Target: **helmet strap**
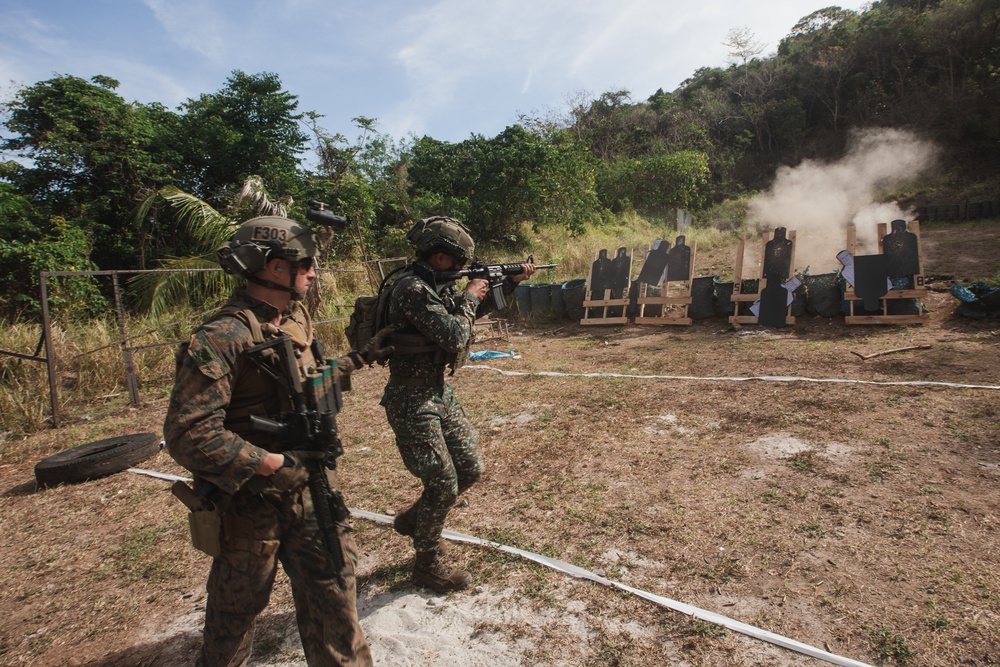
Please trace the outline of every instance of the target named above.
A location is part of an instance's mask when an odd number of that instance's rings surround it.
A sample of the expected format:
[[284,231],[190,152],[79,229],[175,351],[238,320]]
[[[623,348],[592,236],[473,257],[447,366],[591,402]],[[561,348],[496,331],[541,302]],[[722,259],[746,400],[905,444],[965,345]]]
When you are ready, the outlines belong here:
[[[290,267],[289,276],[289,283],[285,285],[253,275],[247,275],[246,279],[250,282],[272,289],[289,293],[294,301],[304,298],[304,294],[295,290],[295,284],[299,266],[297,261],[279,257],[277,258],[273,257],[269,259],[283,259],[288,262]],[[276,267],[275,272],[281,272],[280,267]]]
[[275,290],[287,292],[291,294],[295,297],[298,293],[291,287],[258,277],[255,275],[246,276],[247,281]]

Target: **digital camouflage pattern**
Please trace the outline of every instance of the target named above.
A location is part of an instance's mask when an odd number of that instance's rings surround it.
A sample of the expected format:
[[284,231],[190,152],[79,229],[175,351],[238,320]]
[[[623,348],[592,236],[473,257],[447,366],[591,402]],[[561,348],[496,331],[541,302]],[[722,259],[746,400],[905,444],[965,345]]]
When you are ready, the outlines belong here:
[[[279,312],[270,305],[247,297],[241,289],[219,314],[198,328],[178,353],[176,379],[163,429],[169,454],[194,475],[196,486],[208,481],[231,499],[222,519],[222,554],[214,559],[207,586],[208,595],[203,650],[197,664],[202,667],[234,667],[245,663],[251,648],[255,618],[267,604],[279,561],[290,579],[303,648],[309,666],[372,665],[370,652],[357,618],[355,568],[358,555],[348,526],[338,526],[345,565],[341,589],[323,543],[303,470],[284,468],[270,478],[254,477],[261,460],[268,452],[281,450],[269,437],[248,431],[249,414],[273,417],[288,409],[289,398],[279,386],[241,352],[255,344],[253,328],[234,312],[248,312],[256,317],[263,340],[276,336],[279,330],[269,323]],[[290,335],[308,364],[312,331],[307,311],[293,301],[281,321],[281,330]],[[335,474],[330,472],[331,488],[337,488]]]
[[[413,272],[399,279],[394,286],[389,305],[388,322],[405,324],[401,332],[413,331],[422,335],[440,347],[437,351],[412,354],[393,353],[389,361],[391,378],[381,401],[405,466],[424,483],[414,532],[414,547],[418,552],[436,550],[446,516],[459,495],[475,483],[482,474],[483,466],[478,449],[478,433],[468,419],[443,377],[447,366],[459,367],[465,358],[472,338],[475,319],[492,309],[491,296],[482,302],[475,296],[458,290],[453,283],[437,287],[431,283],[432,269],[426,262],[418,261]],[[410,383],[419,378],[426,380],[428,386],[418,386]],[[512,281],[504,287],[514,289]]]
[[446,517],[459,495],[474,484],[481,475],[483,468],[478,449],[478,435],[454,396],[450,384],[436,387],[387,386],[381,403],[386,409],[387,420],[395,435],[397,448],[408,471],[423,482],[423,487],[416,519],[413,541],[416,551],[431,551],[437,548]]

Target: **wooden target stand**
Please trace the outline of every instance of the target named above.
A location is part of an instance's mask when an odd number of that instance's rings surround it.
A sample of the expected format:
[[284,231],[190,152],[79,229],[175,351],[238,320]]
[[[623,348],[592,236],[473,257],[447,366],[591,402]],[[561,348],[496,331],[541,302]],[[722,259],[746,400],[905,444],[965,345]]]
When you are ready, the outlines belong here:
[[[902,325],[923,324],[929,320],[929,314],[924,314],[923,301],[927,296],[923,267],[919,221],[914,220],[905,225],[905,231],[915,235],[916,272],[893,277],[905,277],[912,276],[914,288],[910,289],[889,289],[879,299],[881,314],[855,314],[856,303],[862,300],[856,292],[854,286],[848,285],[843,298],[850,306],[845,318],[845,324],[877,324]],[[889,302],[897,299],[917,299],[918,314],[888,314]],[[857,244],[856,226],[852,223],[847,226],[847,250],[854,257]],[[879,254],[884,254],[885,250],[884,244],[888,229],[886,223],[878,223],[877,228]]]
[[[729,322],[737,324],[760,324],[760,317],[752,314],[740,315],[740,303],[752,303],[760,299],[762,294],[768,288],[768,279],[764,277],[765,270],[764,265],[767,260],[769,239],[764,237],[761,242],[762,269],[758,284],[758,291],[751,293],[742,291],[742,281],[748,276],[744,276],[744,264],[746,244],[746,238],[739,238],[734,274],[733,293],[730,300],[734,305],[733,315],[729,316]],[[793,229],[787,232],[786,238],[791,244],[789,267],[794,267],[794,253],[796,233]],[[791,315],[791,305],[789,304],[785,309],[784,325],[794,325],[797,319]],[[791,275],[787,275],[783,278],[788,279]]]
[[[660,287],[660,295],[647,295],[648,289],[652,284],[641,281],[642,273],[638,284],[637,309],[634,323],[642,325],[676,325],[689,326],[693,324],[693,319],[689,316],[688,309],[692,302],[691,290],[693,282],[696,250],[696,241],[686,247],[690,248],[689,255],[685,253],[682,261],[678,261],[677,254],[667,254],[668,258],[662,281],[653,285]],[[679,237],[674,250],[684,247],[684,236]],[[647,314],[647,308],[652,312],[652,306],[660,306],[660,314]]]
[[[583,303],[584,315],[580,322],[581,325],[607,325],[628,323],[629,285],[631,274],[631,254],[623,254],[626,248],[619,248],[617,256],[608,260],[606,250],[602,250],[597,253],[592,264]],[[621,311],[620,315],[609,315],[609,309],[619,307]],[[612,298],[611,294],[617,290],[623,295],[619,298]],[[602,262],[610,263],[602,270]],[[611,262],[619,262],[612,267]],[[599,283],[595,287],[595,279]],[[624,275],[624,282],[620,279]]]

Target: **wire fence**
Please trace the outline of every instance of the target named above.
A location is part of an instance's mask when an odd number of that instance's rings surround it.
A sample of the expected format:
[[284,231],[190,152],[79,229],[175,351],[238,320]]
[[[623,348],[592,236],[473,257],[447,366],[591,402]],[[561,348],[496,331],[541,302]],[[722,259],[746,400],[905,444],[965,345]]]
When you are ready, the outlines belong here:
[[[32,353],[0,349],[0,355],[12,357],[25,361],[46,364],[52,425],[58,428],[63,416],[59,387],[60,360],[54,343],[52,303],[49,294],[49,287],[53,279],[75,277],[108,278],[111,283],[111,298],[116,328],[115,342],[85,350],[73,356],[73,360],[113,347],[119,348],[124,368],[124,380],[132,407],[140,405],[140,378],[134,353],[161,348],[178,346],[188,339],[183,338],[144,344],[139,341],[163,330],[164,326],[137,333],[129,333],[126,297],[121,278],[145,274],[221,272],[219,268],[187,269],[117,270],[93,271],[52,271],[39,273],[41,317],[41,334]],[[323,268],[318,270],[321,275],[338,274],[366,274],[368,286],[377,289],[378,276],[385,278],[385,265],[405,263],[407,258],[396,257],[368,261],[360,269],[341,269]],[[347,320],[351,314],[346,314],[314,320],[314,326]],[[203,318],[217,310],[218,304],[195,316]],[[326,308],[345,310],[353,305],[331,305]]]

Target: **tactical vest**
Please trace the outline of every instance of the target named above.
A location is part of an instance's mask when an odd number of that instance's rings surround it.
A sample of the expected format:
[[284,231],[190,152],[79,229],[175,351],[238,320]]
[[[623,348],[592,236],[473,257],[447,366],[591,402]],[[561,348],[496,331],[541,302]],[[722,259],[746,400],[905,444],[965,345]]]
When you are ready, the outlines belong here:
[[[225,427],[250,442],[273,452],[280,452],[281,448],[277,440],[265,434],[249,431],[249,415],[275,418],[292,410],[292,400],[286,389],[267,374],[253,362],[241,354],[233,370],[230,403],[226,410]],[[300,306],[281,324],[280,331],[291,336],[296,351],[300,353],[299,365],[307,368],[316,365],[311,351],[312,335],[311,319],[306,309]],[[268,341],[279,335],[279,328],[269,322],[261,323],[251,308],[229,302],[210,321],[226,317],[234,317],[244,323],[250,331],[252,343],[248,347]],[[272,349],[261,352],[264,363],[277,362],[277,353]]]
[[[400,326],[387,336],[387,344],[394,347],[393,355],[410,355],[435,353],[434,362],[443,366],[450,366],[453,373],[461,364],[464,354],[450,354],[436,342],[422,333],[409,321],[397,322]],[[428,276],[425,268],[415,265],[410,265],[394,283],[394,287],[404,278],[415,276],[432,287],[438,295],[444,302],[447,312],[453,315],[457,308],[453,297],[445,293],[452,283],[448,283],[437,287],[432,274]],[[395,323],[390,313],[388,318],[391,325]]]

